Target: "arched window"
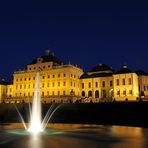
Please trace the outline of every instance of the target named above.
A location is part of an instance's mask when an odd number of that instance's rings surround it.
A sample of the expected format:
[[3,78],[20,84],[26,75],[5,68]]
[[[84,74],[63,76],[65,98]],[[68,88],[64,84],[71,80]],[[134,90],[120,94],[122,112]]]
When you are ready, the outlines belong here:
[[85,97],[85,91],[82,91],[82,96]]
[[95,98],[99,98],[99,91],[97,89],[95,92]]
[[102,90],[102,98],[106,98],[107,94],[106,95],[106,90]]
[[88,97],[91,97],[92,95],[92,91],[89,91],[88,93]]

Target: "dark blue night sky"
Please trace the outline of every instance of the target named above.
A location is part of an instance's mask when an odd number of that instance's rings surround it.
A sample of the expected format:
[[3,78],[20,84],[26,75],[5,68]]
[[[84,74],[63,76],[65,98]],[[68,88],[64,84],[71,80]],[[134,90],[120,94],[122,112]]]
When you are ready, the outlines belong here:
[[103,63],[107,64],[115,69],[120,69],[122,65],[126,64],[133,70],[142,69],[148,72],[148,64],[147,60],[148,54],[148,2],[139,1],[103,1],[97,0],[83,1],[59,0],[61,1],[54,0],[50,1],[38,0],[18,0],[20,1],[12,0],[5,0],[0,2],[0,69],[0,77],[4,77],[6,79],[10,79],[14,70],[18,69],[22,69],[35,58],[44,54],[44,49],[50,48],[54,51],[55,55],[66,63],[70,62],[78,65],[86,71],[99,64],[99,63]]

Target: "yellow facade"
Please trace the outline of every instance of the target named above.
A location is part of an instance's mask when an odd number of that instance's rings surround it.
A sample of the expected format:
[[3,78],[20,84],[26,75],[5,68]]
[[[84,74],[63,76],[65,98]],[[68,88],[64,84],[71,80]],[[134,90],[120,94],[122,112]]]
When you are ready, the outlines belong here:
[[114,87],[114,96],[115,100],[125,101],[126,100],[136,100],[139,95],[138,82],[138,77],[136,73],[128,73],[126,74],[117,74],[113,75]]
[[139,96],[143,98],[148,98],[148,76],[146,75],[140,75],[139,78],[139,86],[140,89],[139,92],[140,90],[139,94],[140,92]]
[[4,102],[9,103],[7,102],[16,103],[27,102],[31,102],[34,95],[35,83],[36,73],[39,72],[40,74],[40,93],[42,100],[42,102],[46,103],[55,102],[77,102],[75,101],[84,102],[92,102],[111,101],[115,100],[118,101],[137,100],[138,96],[139,98],[142,90],[144,93],[145,97],[148,97],[148,75],[143,76],[139,76],[134,72],[130,71],[125,65],[122,70],[118,72],[116,72],[106,65],[105,64],[101,64],[95,67],[90,71],[85,74],[82,69],[76,66],[69,64],[64,64],[59,60],[54,57],[49,51],[47,54],[32,61],[32,63],[28,64],[26,70],[20,71],[15,71],[13,75],[13,84],[9,85],[4,84],[0,84],[0,102]]

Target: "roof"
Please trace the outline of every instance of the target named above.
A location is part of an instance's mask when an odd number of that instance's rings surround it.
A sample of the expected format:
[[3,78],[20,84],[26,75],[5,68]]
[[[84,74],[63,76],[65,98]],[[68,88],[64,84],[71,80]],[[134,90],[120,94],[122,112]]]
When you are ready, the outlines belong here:
[[89,72],[99,72],[108,71],[112,71],[114,70],[105,64],[100,64],[92,68]]
[[9,85],[13,83],[6,82],[5,79],[1,79],[0,81],[0,85]]
[[42,59],[41,63],[49,62],[53,62],[57,64],[61,65],[63,62],[54,56],[54,55],[50,53],[47,55],[45,55],[37,58],[32,61],[29,65],[36,64],[37,64],[38,60],[38,59]]
[[114,73],[115,74],[120,74],[133,73],[133,71],[127,68],[129,67],[126,66],[122,66],[124,67],[120,70]]
[[113,75],[113,73],[97,73],[89,75],[85,73],[80,77],[80,79],[91,78],[104,77],[109,77]]
[[148,76],[148,73],[142,70],[138,70],[134,72],[138,75],[143,75]]

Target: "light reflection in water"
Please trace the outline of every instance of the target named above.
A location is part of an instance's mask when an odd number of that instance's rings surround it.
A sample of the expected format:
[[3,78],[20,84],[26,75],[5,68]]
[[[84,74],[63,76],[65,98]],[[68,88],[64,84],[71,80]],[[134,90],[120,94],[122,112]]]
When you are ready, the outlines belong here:
[[[19,146],[17,147],[26,148],[47,148],[51,147],[58,148],[58,147],[63,148],[70,146],[71,148],[88,147],[96,148],[101,147],[106,148],[104,147],[111,148],[147,148],[148,146],[147,138],[148,134],[148,129],[134,127],[116,126],[109,126],[89,125],[67,124],[49,124],[47,128],[51,127],[44,132],[38,135],[32,135],[30,134],[24,130],[24,134],[22,129],[17,129],[13,129],[13,126],[11,126],[10,126],[9,130],[1,130],[0,133],[0,147],[4,147],[11,148],[16,147],[17,144]],[[16,128],[16,124],[14,127]],[[10,143],[13,142],[13,144]]]

